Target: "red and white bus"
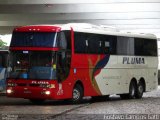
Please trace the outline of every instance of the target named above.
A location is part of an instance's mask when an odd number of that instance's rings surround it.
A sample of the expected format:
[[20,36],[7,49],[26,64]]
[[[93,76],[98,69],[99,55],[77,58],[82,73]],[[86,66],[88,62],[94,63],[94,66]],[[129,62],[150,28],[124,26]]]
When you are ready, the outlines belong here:
[[10,74],[7,81],[7,97],[13,97],[29,99],[33,102],[41,102],[48,99],[58,100],[63,99],[70,99],[74,102],[80,102],[84,96],[106,96],[112,94],[117,94],[124,98],[141,98],[144,92],[150,91],[156,89],[158,84],[157,76],[158,72],[157,42],[156,37],[151,34],[137,34],[121,32],[113,29],[89,24],[76,24],[53,25],[38,25],[19,27],[14,29],[10,46]]

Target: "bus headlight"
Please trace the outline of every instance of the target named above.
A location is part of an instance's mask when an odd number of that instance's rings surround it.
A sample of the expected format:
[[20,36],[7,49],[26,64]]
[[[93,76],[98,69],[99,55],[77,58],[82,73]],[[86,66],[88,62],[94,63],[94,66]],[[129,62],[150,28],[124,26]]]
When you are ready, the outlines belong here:
[[7,93],[10,94],[14,91],[10,89],[7,89]]
[[45,91],[46,96],[47,95],[50,95],[51,94],[50,91]]

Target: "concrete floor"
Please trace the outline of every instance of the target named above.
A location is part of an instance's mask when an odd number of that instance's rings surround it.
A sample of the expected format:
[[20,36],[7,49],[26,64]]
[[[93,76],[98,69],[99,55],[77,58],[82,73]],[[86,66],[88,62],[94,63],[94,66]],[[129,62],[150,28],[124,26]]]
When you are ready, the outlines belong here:
[[[153,118],[160,119],[160,116],[157,114],[160,114],[160,86],[159,89],[151,92],[145,93],[142,99],[122,100],[121,100],[119,96],[114,95],[110,97],[110,100],[92,101],[91,99],[87,98],[82,102],[82,104],[75,105],[68,103],[64,101],[46,101],[44,104],[40,105],[35,105],[28,101],[29,100],[22,99],[8,98],[5,96],[0,96],[0,119],[7,120],[5,119],[24,120],[30,120],[34,119],[39,120],[68,119],[73,119],[73,120],[77,119],[81,120],[82,119],[86,120],[95,119],[99,120],[104,119],[109,119],[109,117],[114,117],[108,115],[117,115],[117,113],[119,118],[120,117],[125,118],[126,116],[138,119],[141,118],[146,118],[150,117]],[[136,116],[127,116],[130,115],[131,113],[131,115],[136,114]],[[153,115],[154,113],[154,116],[150,116]]]

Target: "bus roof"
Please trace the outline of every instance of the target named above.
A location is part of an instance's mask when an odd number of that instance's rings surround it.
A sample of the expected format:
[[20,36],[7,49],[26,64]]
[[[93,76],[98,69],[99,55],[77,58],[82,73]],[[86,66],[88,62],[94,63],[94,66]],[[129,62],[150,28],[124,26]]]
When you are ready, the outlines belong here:
[[68,27],[72,27],[74,31],[81,32],[91,33],[102,34],[112,35],[123,36],[131,37],[146,38],[153,39],[157,39],[155,35],[154,34],[146,33],[137,33],[122,31],[114,27],[110,26],[100,25],[96,25],[85,23],[68,23],[70,24],[66,24],[61,26],[62,30],[66,30],[70,28]]
[[70,23],[66,24],[62,24],[48,25],[35,25],[19,27],[15,28],[14,31],[22,31],[20,32],[29,31],[27,32],[31,31],[35,31],[33,32],[40,31],[38,32],[42,31],[51,32],[56,32],[64,30],[70,30],[71,28],[75,31],[80,32],[93,33],[98,34],[111,35],[124,36],[131,37],[146,38],[153,39],[157,39],[155,35],[154,34],[142,33],[137,33],[122,31],[116,28],[111,26],[99,25],[95,25],[87,23]]

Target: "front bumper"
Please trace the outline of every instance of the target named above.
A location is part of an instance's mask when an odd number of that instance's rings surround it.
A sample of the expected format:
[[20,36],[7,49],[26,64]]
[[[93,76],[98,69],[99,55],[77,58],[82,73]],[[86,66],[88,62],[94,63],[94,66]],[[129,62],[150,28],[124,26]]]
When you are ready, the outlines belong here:
[[[56,80],[51,81],[47,80],[42,81],[34,80],[20,80],[22,79],[16,80],[11,79],[7,80],[6,96],[7,95],[9,97],[21,98],[30,99],[57,99],[57,96],[58,84]],[[48,86],[49,85],[51,86]]]
[[7,90],[7,96],[10,97],[20,98],[31,99],[57,99],[56,94],[56,90],[54,89],[49,89],[39,88],[23,87],[8,87]]

